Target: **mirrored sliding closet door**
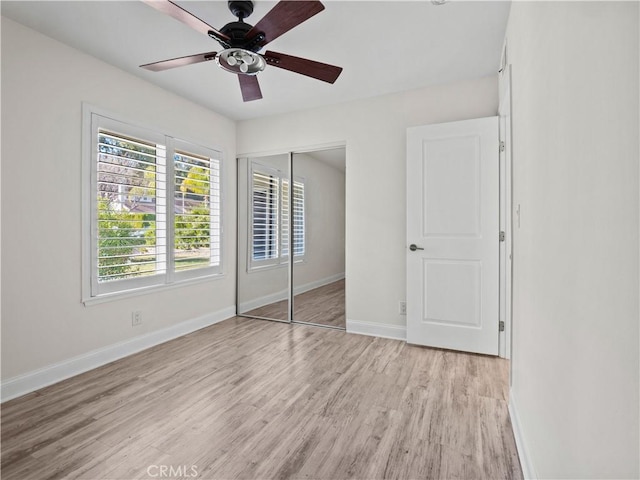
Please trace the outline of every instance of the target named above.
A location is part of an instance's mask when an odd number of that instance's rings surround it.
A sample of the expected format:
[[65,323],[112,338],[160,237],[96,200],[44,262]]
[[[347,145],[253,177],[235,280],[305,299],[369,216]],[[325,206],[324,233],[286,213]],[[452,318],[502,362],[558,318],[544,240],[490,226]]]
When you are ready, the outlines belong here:
[[293,154],[292,164],[293,184],[293,235],[294,257],[292,282],[293,286],[293,317],[294,321],[345,329],[345,150],[341,148]]
[[290,272],[288,251],[289,231],[289,196],[288,192],[290,156],[287,154],[256,158],[242,158],[238,160],[238,267],[237,310],[239,315],[291,322],[290,293]]
[[238,315],[286,322],[305,323],[332,328],[345,329],[345,147],[331,149],[251,158],[239,158],[238,163]]

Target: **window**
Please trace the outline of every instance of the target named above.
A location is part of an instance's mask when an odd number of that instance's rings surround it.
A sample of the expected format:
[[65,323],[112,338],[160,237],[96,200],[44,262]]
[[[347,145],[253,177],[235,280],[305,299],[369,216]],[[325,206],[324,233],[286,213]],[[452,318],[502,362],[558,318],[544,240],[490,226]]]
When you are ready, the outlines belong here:
[[221,226],[220,221],[220,168],[219,161],[207,156],[176,150],[174,154],[174,172],[175,214],[174,231],[175,271],[180,272],[220,265]]
[[[289,205],[290,198],[288,178],[280,171],[254,163],[252,164],[250,213],[251,223],[251,235],[252,243],[250,263],[252,267],[261,267],[269,265],[276,265],[288,259],[289,249],[290,210]],[[300,179],[294,179],[292,197],[293,209],[293,245],[294,257],[302,261],[305,251],[304,181]]]
[[90,176],[90,189],[85,189],[85,206],[88,206],[90,230],[86,235],[89,252],[85,257],[90,266],[84,270],[90,279],[89,297],[147,287],[170,284],[193,278],[204,277],[221,273],[221,197],[220,152],[109,118],[90,111],[90,134],[91,138],[86,171]]

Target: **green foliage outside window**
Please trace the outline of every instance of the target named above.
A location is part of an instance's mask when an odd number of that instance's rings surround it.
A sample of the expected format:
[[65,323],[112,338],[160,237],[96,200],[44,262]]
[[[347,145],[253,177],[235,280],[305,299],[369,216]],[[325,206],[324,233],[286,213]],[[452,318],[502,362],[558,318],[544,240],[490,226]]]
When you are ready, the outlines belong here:
[[100,279],[107,279],[114,275],[122,276],[128,274],[139,272],[141,265],[131,261],[131,255],[146,246],[148,241],[141,232],[145,225],[145,215],[126,211],[119,211],[112,208],[112,203],[105,199],[98,199],[98,270]]
[[193,250],[201,248],[209,248],[210,230],[210,210],[208,206],[197,206],[192,208],[188,214],[175,216],[175,248],[179,250]]

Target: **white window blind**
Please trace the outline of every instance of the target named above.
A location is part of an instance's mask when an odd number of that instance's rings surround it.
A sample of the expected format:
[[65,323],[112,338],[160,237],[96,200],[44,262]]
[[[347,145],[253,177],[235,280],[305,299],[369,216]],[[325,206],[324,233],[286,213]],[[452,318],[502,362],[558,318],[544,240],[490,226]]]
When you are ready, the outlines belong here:
[[84,269],[83,297],[88,298],[221,273],[221,240],[222,228],[220,152],[131,125],[91,112],[87,133],[91,132],[91,155],[87,160],[90,188],[85,189],[85,204],[89,206],[90,228],[85,229],[88,240],[84,260],[89,266]]
[[[305,224],[304,211],[304,184],[302,181],[294,180],[294,185],[292,201],[293,201],[293,230],[294,256],[299,257],[304,255]],[[283,177],[282,182],[282,203],[283,207],[281,237],[282,239],[282,256],[286,258],[289,254],[289,180]]]
[[289,254],[289,237],[290,235],[289,230],[290,226],[289,215],[289,184],[288,179],[281,179],[282,190],[281,201],[282,205],[281,226],[280,232],[282,248],[282,257],[287,257]]
[[305,186],[303,182],[294,180],[293,197],[293,247],[294,257],[299,257],[304,256],[305,252]]

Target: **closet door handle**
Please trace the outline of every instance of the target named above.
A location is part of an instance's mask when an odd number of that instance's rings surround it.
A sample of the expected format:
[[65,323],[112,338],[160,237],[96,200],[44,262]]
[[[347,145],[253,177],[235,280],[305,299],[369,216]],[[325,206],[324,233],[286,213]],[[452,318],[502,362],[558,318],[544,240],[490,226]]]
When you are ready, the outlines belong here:
[[411,244],[409,247],[410,250],[413,251],[420,250],[424,250],[424,248],[420,247],[419,247],[415,244]]

